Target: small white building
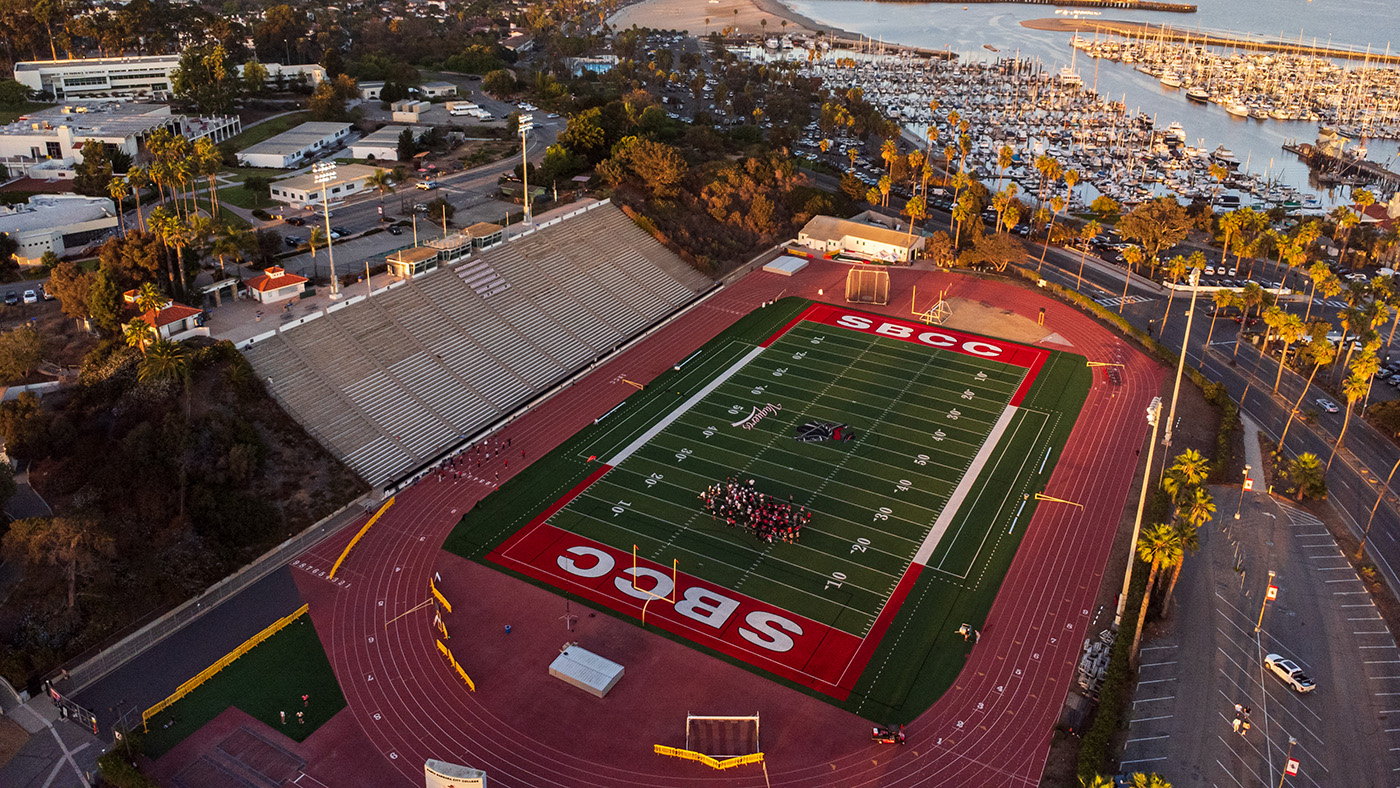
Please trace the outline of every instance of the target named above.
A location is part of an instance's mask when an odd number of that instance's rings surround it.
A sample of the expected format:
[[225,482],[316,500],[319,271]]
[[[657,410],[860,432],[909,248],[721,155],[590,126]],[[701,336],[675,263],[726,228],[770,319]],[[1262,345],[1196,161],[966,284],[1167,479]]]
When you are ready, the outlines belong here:
[[[314,174],[307,173],[296,177],[272,182],[270,192],[272,199],[295,208],[308,207],[320,207],[323,201],[323,184],[316,183]],[[379,168],[356,164],[348,164],[337,167],[335,180],[325,185],[329,187],[329,201],[332,206],[348,198],[363,193],[366,189],[365,181]]]
[[357,159],[373,159],[377,161],[395,161],[398,157],[398,141],[403,131],[412,128],[415,140],[422,137],[423,129],[400,125],[387,125],[356,141],[350,147],[351,157]]
[[[274,86],[283,82],[290,84],[303,83],[313,88],[326,79],[326,73],[324,67],[316,63],[306,64],[285,65],[275,62],[261,63],[268,73],[265,85]],[[240,76],[242,76],[245,66],[241,64],[237,66]]]
[[261,303],[268,304],[293,298],[304,292],[308,278],[287,272],[279,266],[268,266],[262,275],[252,278],[245,283],[250,296]]
[[85,58],[20,62],[14,64],[14,79],[37,92],[48,93],[59,101],[84,96],[139,96],[164,97],[171,92],[171,72],[178,67],[179,54],[127,57]]
[[356,83],[362,100],[378,100],[380,97],[385,85],[385,81],[364,81]]
[[292,167],[317,154],[340,147],[351,134],[353,124],[338,122],[308,122],[251,146],[235,155],[240,163],[246,166],[283,169]]
[[139,291],[134,289],[123,293],[123,301],[129,318],[139,317],[154,328],[162,339],[177,341],[191,335],[194,330],[198,328],[202,310],[172,301],[168,301],[159,309],[141,313],[137,305]]
[[813,217],[799,233],[797,243],[824,255],[844,254],[867,260],[890,262],[911,262],[915,251],[923,247],[924,237],[830,216],[819,215]]
[[73,195],[33,195],[26,203],[10,206],[0,206],[0,233],[9,234],[18,244],[17,257],[20,265],[37,265],[45,252],[51,251],[60,256],[104,240],[118,228],[119,222],[113,201],[108,198]]
[[437,98],[458,95],[458,87],[454,83],[443,81],[436,81],[423,84],[420,87],[421,95],[428,98]]

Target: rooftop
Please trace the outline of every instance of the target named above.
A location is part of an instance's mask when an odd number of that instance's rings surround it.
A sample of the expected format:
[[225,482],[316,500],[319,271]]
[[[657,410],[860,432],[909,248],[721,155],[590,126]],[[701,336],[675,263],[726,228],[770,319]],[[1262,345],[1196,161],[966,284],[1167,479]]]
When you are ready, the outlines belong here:
[[50,60],[43,60],[20,62],[14,64],[14,71],[19,72],[68,67],[85,67],[126,64],[154,64],[159,63],[178,64],[179,54],[174,55],[163,55],[93,58],[81,58]]
[[326,138],[350,128],[352,124],[337,122],[305,122],[294,128],[251,146],[240,152],[244,154],[275,154],[286,155],[298,152]]
[[912,246],[920,239],[917,235],[911,238],[908,234],[876,226],[864,224],[831,216],[820,215],[812,217],[801,232],[811,238],[821,240],[839,240],[850,235],[876,242],[904,248]]
[[439,250],[430,246],[413,247],[392,253],[386,258],[388,262],[406,263],[411,264],[436,259],[439,254]]
[[305,277],[290,273],[279,266],[271,266],[266,268],[263,274],[247,280],[246,284],[248,288],[262,292],[272,291],[310,281]]
[[183,120],[182,116],[172,115],[169,106],[164,104],[143,104],[105,100],[94,102],[71,102],[27,113],[14,122],[0,127],[0,134],[57,136],[57,127],[68,126],[76,140],[86,137],[105,138],[141,136],[158,127]]
[[[363,137],[354,144],[359,145],[396,145],[401,132],[411,127],[402,125],[388,125]],[[422,134],[421,128],[414,128],[415,139]]]
[[500,225],[486,222],[479,222],[473,224],[466,228],[466,233],[473,238],[479,238],[501,232],[504,228]]
[[0,231],[13,233],[49,229],[116,216],[112,200],[107,198],[72,195],[35,195],[30,197],[27,203],[11,206],[0,206]]
[[[334,182],[341,183],[366,177],[374,173],[379,168],[357,164],[344,164],[337,167]],[[272,182],[274,187],[299,191],[313,191],[319,189],[315,177],[311,172],[291,178]]]

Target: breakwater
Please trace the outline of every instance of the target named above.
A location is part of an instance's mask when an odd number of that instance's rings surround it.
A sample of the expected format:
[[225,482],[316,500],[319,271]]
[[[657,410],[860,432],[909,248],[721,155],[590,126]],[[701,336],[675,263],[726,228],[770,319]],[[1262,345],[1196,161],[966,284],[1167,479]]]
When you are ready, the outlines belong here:
[[1181,13],[1196,13],[1198,9],[1195,4],[1164,2],[1156,0],[875,0],[879,2],[910,4],[939,3],[960,5],[989,4],[997,3],[1004,4],[1043,5],[1062,7],[1151,11]]

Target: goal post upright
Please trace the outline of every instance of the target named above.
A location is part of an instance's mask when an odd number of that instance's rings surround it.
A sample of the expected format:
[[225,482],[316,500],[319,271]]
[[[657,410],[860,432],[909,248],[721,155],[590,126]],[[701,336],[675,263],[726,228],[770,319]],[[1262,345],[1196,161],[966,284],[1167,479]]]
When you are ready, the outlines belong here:
[[648,596],[642,607],[641,624],[645,626],[646,611],[651,601],[659,600],[675,604],[678,585],[678,559],[673,558],[673,568],[672,584],[669,596],[656,595],[653,591],[639,587],[636,582],[638,561],[638,546],[634,543],[632,552],[633,562],[631,577],[631,585],[634,590]]

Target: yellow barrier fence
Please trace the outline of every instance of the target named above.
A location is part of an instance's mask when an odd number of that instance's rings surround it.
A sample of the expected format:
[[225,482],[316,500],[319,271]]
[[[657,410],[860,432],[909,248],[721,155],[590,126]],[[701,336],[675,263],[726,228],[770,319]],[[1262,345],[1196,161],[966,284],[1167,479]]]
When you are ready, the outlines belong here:
[[476,691],[474,683],[469,676],[456,660],[449,648],[440,640],[436,640],[436,644],[438,649],[448,660],[451,665],[461,677],[472,692]]
[[396,497],[391,497],[370,519],[352,539],[336,561],[328,574],[328,579],[334,579],[336,573],[343,562],[357,543],[368,531],[385,511],[393,505]]
[[756,753],[719,760],[703,753],[656,744],[653,751],[658,754],[701,763],[714,769],[721,770],[732,768],[737,766],[763,762],[763,753]]
[[430,590],[433,596],[448,614],[452,612],[452,607],[450,604],[436,587],[433,578],[430,577]]
[[235,649],[195,676],[182,684],[169,696],[143,712],[142,717],[143,731],[147,730],[148,721],[187,695],[210,678],[307,612],[309,606],[304,604],[299,609],[275,622],[240,645]]

